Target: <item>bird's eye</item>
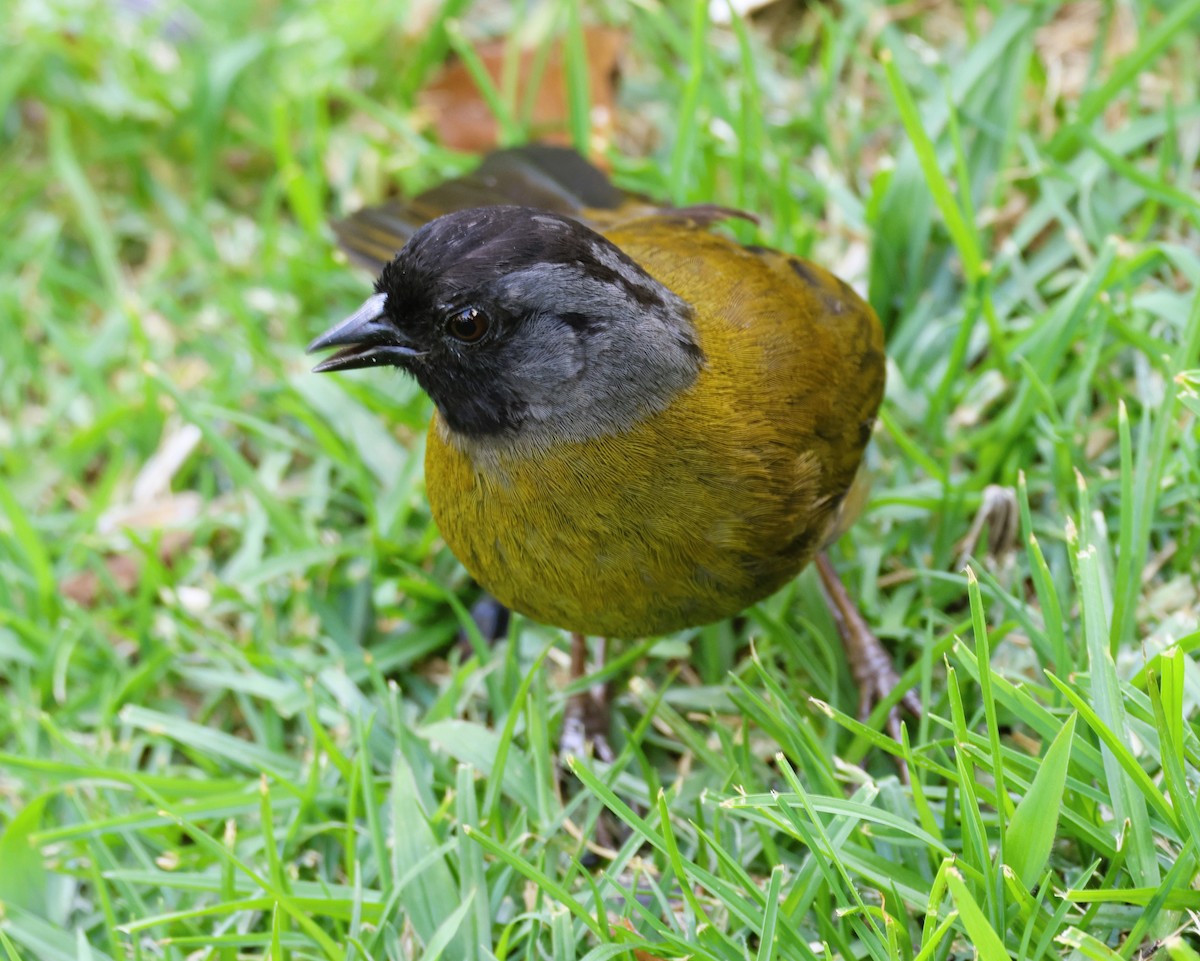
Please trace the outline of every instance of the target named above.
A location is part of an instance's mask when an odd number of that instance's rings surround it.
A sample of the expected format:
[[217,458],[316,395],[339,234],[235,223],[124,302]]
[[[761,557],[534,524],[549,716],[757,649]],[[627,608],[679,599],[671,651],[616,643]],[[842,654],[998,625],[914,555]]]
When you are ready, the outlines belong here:
[[449,334],[456,339],[465,343],[472,343],[481,339],[489,328],[489,321],[487,316],[476,308],[470,307],[456,313],[450,317],[447,327]]

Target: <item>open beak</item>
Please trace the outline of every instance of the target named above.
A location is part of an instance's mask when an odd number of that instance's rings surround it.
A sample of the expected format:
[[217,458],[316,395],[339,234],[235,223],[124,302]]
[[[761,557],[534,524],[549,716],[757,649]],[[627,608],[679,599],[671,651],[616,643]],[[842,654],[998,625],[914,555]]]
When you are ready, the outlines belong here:
[[383,365],[402,366],[407,359],[419,356],[424,352],[415,348],[385,315],[387,294],[377,293],[366,300],[358,310],[311,342],[307,348],[308,354],[334,347],[343,348],[312,368],[314,372],[324,372],[346,370]]

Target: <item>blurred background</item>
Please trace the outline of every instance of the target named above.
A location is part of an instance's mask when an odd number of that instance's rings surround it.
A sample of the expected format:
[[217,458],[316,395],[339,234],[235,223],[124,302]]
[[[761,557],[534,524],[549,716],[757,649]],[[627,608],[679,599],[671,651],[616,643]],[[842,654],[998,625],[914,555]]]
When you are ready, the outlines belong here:
[[[5,2],[0,23],[0,958],[45,961],[73,958],[340,958],[885,957],[1196,957],[1197,773],[1200,340],[1200,1],[1166,2],[541,2]],[[477,591],[431,525],[421,471],[428,402],[400,373],[313,377],[303,345],[362,300],[372,280],[336,253],[329,219],[471,168],[482,150],[534,138],[576,145],[625,187],[678,203],[717,202],[761,216],[721,228],[816,259],[869,297],[889,331],[889,393],[871,454],[875,488],[864,516],[835,552],[851,589],[927,706],[902,749],[854,719],[856,697],[812,572],[736,621],[622,647],[613,664],[619,761],[558,780],[553,748],[565,693],[565,638],[519,618],[495,645],[467,632]]]

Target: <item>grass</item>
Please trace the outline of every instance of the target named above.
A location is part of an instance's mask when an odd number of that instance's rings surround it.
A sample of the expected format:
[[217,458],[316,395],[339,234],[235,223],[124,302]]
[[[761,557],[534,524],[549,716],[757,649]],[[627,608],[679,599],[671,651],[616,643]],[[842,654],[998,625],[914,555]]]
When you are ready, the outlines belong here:
[[[628,141],[611,158],[621,184],[679,201],[739,204],[763,215],[757,238],[815,258],[862,284],[889,329],[890,393],[873,449],[874,495],[836,561],[927,706],[898,743],[853,718],[855,697],[812,572],[735,622],[630,646],[618,653],[617,762],[575,761],[569,794],[557,790],[553,747],[564,701],[562,635],[518,618],[505,643],[452,647],[474,589],[433,528],[421,485],[426,400],[399,376],[311,377],[302,345],[361,299],[369,280],[337,259],[325,219],[396,186],[412,191],[471,163],[429,142],[413,113],[414,94],[450,48],[503,21],[502,8],[455,3],[418,31],[402,3],[151,5],[49,5],[13,0],[0,58],[4,201],[0,214],[0,666],[0,959],[143,959],[625,958],[1196,959],[1200,954],[1200,725],[1200,450],[1200,179],[1200,3],[811,5],[757,25],[708,23],[705,5],[608,5],[630,36],[621,100]],[[1021,515],[1018,546],[997,556],[960,541],[992,485],[1010,490]],[[566,2],[534,11],[579,49],[581,19]],[[585,136],[586,76],[566,76],[576,139]],[[616,850],[588,858],[599,817],[620,824]],[[524,132],[512,89],[497,91],[512,139]]]

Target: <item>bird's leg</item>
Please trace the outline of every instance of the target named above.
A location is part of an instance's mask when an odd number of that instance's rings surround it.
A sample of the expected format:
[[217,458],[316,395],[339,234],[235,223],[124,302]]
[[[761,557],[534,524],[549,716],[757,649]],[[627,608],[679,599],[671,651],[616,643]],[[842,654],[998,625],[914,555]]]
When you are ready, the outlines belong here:
[[[888,696],[900,684],[900,678],[893,664],[891,657],[878,638],[871,630],[847,592],[840,578],[824,551],[817,555],[816,564],[830,611],[837,625],[859,694],[858,719],[865,722],[875,705]],[[916,716],[921,714],[921,703],[915,691],[908,690],[899,702]],[[889,714],[887,725],[889,734],[896,740],[900,739],[899,711],[894,707]]]
[[[606,762],[614,760],[615,755],[608,741],[609,719],[608,683],[600,682],[571,696],[566,706],[559,744],[561,756],[584,756],[590,743],[594,756]],[[570,677],[573,682],[587,676],[587,643],[584,634],[572,633]],[[598,644],[598,670],[604,666],[606,641],[601,637]]]

